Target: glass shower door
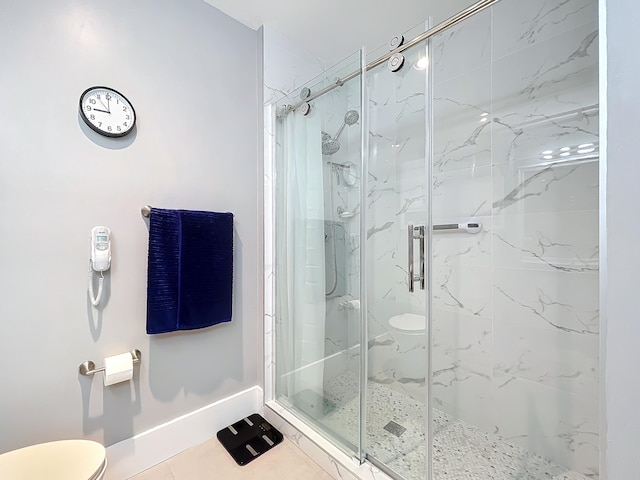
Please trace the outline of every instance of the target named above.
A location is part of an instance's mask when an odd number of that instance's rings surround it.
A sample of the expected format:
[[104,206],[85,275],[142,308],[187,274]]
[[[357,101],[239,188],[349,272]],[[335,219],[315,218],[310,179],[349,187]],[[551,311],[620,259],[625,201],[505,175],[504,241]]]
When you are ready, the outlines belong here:
[[[367,72],[369,115],[369,151],[367,179],[366,250],[367,307],[368,365],[366,419],[366,448],[368,459],[398,478],[425,480],[428,468],[427,403],[428,353],[427,349],[429,268],[428,261],[428,248],[430,236],[427,137],[427,101],[426,42],[404,51],[404,66],[395,72],[385,63]],[[385,52],[374,52],[373,59]],[[416,34],[425,30],[421,27]]]
[[343,78],[361,68],[361,55],[357,53],[326,72],[322,77],[289,94],[277,104],[275,187],[275,327],[276,359],[275,398],[279,403],[311,425],[350,455],[362,458],[360,435],[361,404],[360,361],[360,244],[361,86],[360,74],[315,99],[314,95],[334,83],[335,78]]
[[432,258],[433,281],[432,304],[433,345],[432,349],[433,479],[442,480],[457,476],[505,479],[598,479],[598,101],[597,2],[590,0],[551,0],[544,2],[502,1],[432,38],[433,144],[433,224],[476,223],[481,226],[478,233],[434,231]]

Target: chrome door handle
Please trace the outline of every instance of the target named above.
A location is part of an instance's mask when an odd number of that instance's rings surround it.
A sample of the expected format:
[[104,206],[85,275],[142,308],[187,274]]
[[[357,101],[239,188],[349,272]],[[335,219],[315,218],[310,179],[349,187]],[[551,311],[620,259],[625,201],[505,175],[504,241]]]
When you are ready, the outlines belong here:
[[[421,290],[425,289],[426,278],[425,273],[425,259],[424,255],[425,239],[425,225],[415,226],[409,223],[408,228],[408,276],[409,292],[414,292],[414,282],[419,281]],[[419,240],[420,258],[419,256],[420,271],[420,275],[414,275],[414,242],[417,238]]]
[[408,278],[409,292],[414,292],[414,255],[413,251],[414,235],[414,225],[409,223],[408,228]]
[[420,274],[419,278],[420,282],[420,289],[425,290],[426,275],[425,274],[425,227],[426,226],[422,225],[418,227],[420,256],[419,258],[420,266]]

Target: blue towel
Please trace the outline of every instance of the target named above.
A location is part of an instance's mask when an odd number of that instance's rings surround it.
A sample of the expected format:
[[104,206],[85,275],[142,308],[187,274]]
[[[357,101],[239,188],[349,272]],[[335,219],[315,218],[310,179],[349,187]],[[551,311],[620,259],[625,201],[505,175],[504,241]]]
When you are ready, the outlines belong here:
[[147,298],[147,318],[146,329],[148,334],[155,334],[202,328],[231,320],[232,312],[233,242],[233,215],[229,213],[160,209],[152,208],[150,214]]

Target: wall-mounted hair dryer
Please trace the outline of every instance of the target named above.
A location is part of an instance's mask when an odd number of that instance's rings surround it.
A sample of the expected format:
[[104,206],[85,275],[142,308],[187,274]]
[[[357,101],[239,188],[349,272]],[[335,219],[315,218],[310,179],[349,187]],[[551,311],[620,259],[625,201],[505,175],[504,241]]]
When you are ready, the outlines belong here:
[[[109,228],[105,226],[97,226],[91,229],[90,260],[90,264],[88,276],[88,286],[90,299],[93,306],[98,306],[101,300],[103,291],[104,276],[103,272],[110,268],[111,256],[111,248],[110,239],[111,233]],[[93,271],[100,273],[98,284],[98,290],[97,295],[94,294],[93,281]]]

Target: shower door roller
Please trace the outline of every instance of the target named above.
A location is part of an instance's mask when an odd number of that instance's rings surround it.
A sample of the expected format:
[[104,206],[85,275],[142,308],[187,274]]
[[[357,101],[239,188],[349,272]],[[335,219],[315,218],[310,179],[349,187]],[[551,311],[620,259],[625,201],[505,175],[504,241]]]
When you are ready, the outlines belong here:
[[404,44],[404,40],[405,40],[403,35],[397,35],[392,38],[389,42],[389,47],[390,51],[392,51]]
[[[414,292],[414,282],[420,281],[420,290],[425,290],[425,258],[424,254],[425,246],[425,225],[414,226],[413,224],[408,224],[408,278],[409,292]],[[415,240],[419,240],[419,267],[420,273],[417,275],[414,274],[414,244]]]
[[305,100],[311,95],[311,91],[308,87],[304,87],[300,92],[300,96],[301,100]]
[[391,72],[395,72],[399,70],[403,66],[405,59],[404,55],[400,53],[394,53],[389,59],[387,63],[387,67]]

